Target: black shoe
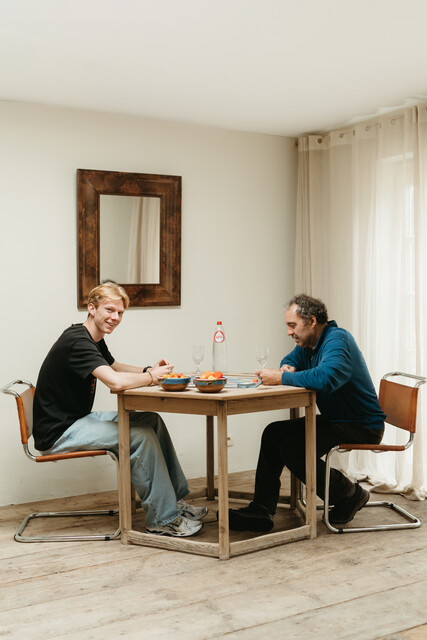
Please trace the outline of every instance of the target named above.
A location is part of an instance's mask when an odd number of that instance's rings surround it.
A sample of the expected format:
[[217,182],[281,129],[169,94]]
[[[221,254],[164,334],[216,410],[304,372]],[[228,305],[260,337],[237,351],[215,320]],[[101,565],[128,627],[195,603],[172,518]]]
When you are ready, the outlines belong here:
[[273,528],[274,524],[273,518],[266,508],[251,502],[248,506],[238,509],[229,509],[229,529],[236,531],[245,531],[268,532]]
[[344,499],[332,508],[329,513],[329,522],[334,525],[341,524],[345,524],[351,521],[359,510],[363,508],[370,498],[370,493],[362,488],[359,484],[356,484],[355,493],[350,497]]

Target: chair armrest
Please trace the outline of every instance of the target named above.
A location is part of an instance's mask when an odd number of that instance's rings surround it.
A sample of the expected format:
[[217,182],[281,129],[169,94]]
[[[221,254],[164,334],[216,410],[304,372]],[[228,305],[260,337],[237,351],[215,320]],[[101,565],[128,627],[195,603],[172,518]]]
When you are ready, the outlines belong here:
[[107,450],[89,450],[87,451],[76,451],[64,453],[52,454],[38,456],[34,457],[36,462],[45,462],[62,460],[67,459],[81,458],[90,457],[94,457],[98,456],[107,455]]

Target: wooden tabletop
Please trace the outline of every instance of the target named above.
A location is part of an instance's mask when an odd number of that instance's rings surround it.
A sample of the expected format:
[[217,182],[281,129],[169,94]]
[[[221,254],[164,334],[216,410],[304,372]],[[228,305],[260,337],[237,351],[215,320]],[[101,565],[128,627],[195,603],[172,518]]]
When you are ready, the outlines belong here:
[[217,415],[219,405],[226,405],[228,416],[248,412],[308,406],[311,393],[308,389],[281,385],[273,386],[261,385],[255,388],[226,388],[219,392],[201,392],[197,389],[191,387],[181,391],[167,391],[159,386],[140,387],[123,391],[118,394],[123,400],[125,410],[138,410],[143,406],[152,411],[166,411],[174,413],[191,413],[205,415]]
[[121,394],[127,396],[136,396],[145,395],[155,397],[183,397],[199,399],[206,399],[208,398],[221,400],[247,398],[249,397],[282,395],[288,393],[303,394],[307,392],[305,388],[282,385],[269,386],[265,385],[261,385],[257,387],[241,388],[225,388],[219,392],[202,392],[194,387],[188,387],[182,391],[173,391],[165,390],[159,385],[140,387],[119,392]]

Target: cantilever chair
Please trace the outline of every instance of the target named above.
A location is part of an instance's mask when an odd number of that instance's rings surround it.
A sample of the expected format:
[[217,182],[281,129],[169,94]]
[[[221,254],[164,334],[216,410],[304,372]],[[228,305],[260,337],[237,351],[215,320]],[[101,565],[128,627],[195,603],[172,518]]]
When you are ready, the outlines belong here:
[[[323,519],[328,529],[334,533],[345,533],[410,528],[415,528],[421,526],[421,520],[393,502],[389,501],[369,501],[364,507],[388,507],[403,517],[404,521],[394,524],[382,524],[359,527],[336,527],[328,521],[331,457],[334,452],[343,453],[353,450],[370,451],[375,453],[392,452],[401,452],[407,449],[412,445],[416,429],[417,405],[419,387],[427,382],[427,378],[400,372],[392,372],[383,376],[380,383],[379,396],[380,405],[386,416],[386,423],[408,432],[408,441],[404,445],[372,444],[340,444],[332,448],[326,456],[326,470],[324,510]],[[409,378],[417,381],[414,386],[394,382],[388,379],[395,376]]]
[[[32,411],[35,388],[30,381],[19,379],[8,384],[0,389],[4,393],[15,396],[19,420],[21,440],[24,452],[29,459],[37,463],[54,462],[82,458],[104,456],[108,454],[117,464],[118,460],[113,452],[107,450],[75,451],[69,453],[45,455],[35,455],[30,451],[28,442],[32,434]],[[19,542],[47,542],[107,540],[112,540],[120,537],[120,527],[114,533],[87,535],[75,535],[71,536],[59,535],[44,535],[24,536],[23,532],[31,520],[35,518],[64,517],[90,516],[94,515],[107,516],[118,515],[119,508],[111,510],[79,511],[45,512],[34,513],[27,515],[14,536],[15,540]],[[20,393],[12,387],[20,387]],[[19,385],[26,387],[24,391]]]

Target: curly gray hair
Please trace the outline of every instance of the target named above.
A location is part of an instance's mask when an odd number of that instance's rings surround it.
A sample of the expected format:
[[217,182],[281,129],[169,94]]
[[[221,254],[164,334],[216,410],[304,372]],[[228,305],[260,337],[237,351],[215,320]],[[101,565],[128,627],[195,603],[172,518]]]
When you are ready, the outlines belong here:
[[311,316],[316,317],[318,324],[325,324],[328,320],[328,313],[325,304],[319,299],[313,298],[305,294],[298,294],[291,299],[287,304],[287,308],[290,308],[293,304],[297,305],[296,313],[306,322],[308,321]]

